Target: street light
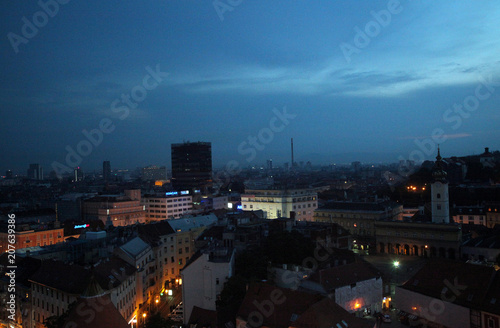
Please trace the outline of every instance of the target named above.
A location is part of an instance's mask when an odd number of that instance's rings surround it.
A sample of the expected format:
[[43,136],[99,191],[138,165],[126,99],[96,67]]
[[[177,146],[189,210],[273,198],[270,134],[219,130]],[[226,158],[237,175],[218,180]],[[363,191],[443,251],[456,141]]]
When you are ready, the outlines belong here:
[[400,262],[398,261],[394,261],[393,264],[395,268],[398,268],[400,264]]

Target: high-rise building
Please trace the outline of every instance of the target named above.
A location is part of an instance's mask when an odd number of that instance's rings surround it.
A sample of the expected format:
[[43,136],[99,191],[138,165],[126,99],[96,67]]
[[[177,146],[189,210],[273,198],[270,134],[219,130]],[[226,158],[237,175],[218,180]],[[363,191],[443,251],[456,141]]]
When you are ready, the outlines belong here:
[[212,161],[211,142],[184,142],[186,143],[172,144],[171,147],[172,173],[172,183],[174,188],[178,190],[206,190],[212,187]]
[[84,177],[84,175],[83,170],[79,167],[78,167],[74,169],[74,171],[73,178],[75,182],[82,181]]
[[105,182],[109,182],[111,177],[111,170],[110,161],[104,161],[103,164],[103,178]]
[[43,169],[40,164],[30,164],[30,165],[27,171],[27,175],[29,179],[39,180],[43,180]]
[[6,179],[12,179],[13,177],[13,172],[11,170],[7,170],[6,173]]

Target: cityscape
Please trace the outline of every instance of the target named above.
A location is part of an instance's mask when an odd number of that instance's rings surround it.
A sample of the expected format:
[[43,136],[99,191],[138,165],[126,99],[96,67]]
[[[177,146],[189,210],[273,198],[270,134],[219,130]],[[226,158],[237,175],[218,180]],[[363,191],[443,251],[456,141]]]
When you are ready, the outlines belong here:
[[2,5],[2,87],[0,135],[0,328],[259,328],[371,328],[394,327],[456,328],[500,328],[500,154],[499,103],[500,3],[464,1],[459,3],[382,0],[351,2],[274,2],[236,0],[145,2],[43,0],[27,3],[7,0]]

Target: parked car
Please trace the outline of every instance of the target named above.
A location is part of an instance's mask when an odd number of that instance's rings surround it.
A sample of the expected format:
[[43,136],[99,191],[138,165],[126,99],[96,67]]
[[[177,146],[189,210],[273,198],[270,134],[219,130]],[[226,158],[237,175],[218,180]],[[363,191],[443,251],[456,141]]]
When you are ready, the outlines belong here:
[[385,314],[384,316],[383,314],[382,321],[385,323],[390,323],[392,322],[391,317],[387,314]]

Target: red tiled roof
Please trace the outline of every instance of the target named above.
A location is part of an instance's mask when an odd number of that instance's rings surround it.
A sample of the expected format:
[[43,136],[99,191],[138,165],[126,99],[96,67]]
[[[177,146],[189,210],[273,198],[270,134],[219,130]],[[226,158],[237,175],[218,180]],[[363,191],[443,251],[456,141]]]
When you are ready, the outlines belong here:
[[[278,328],[286,328],[304,312],[308,308],[322,299],[322,296],[313,294],[285,289],[262,283],[250,285],[236,316],[249,323],[253,327],[252,322],[258,320],[254,313],[260,313],[263,321],[260,326],[264,326]],[[258,306],[263,304],[269,304],[265,306],[270,313],[268,317]],[[274,304],[271,312],[269,302],[273,299],[284,302],[280,304]]]
[[69,313],[67,318],[63,327],[92,328],[130,328],[126,321],[121,315],[112,302],[108,294],[103,296],[91,298],[79,298],[75,305]]
[[217,326],[217,312],[215,311],[203,309],[196,306],[194,306],[191,315],[189,319],[188,325],[195,325],[200,328],[205,327],[211,327],[216,328]]
[[327,328],[334,327],[338,324],[343,327],[356,328],[373,328],[375,322],[364,319],[355,317],[337,304],[332,300],[328,298],[324,298],[324,299],[316,303],[310,307],[298,318],[296,322],[292,323],[290,327],[297,328]]
[[[485,301],[487,294],[493,293],[492,288],[494,285],[496,273],[494,268],[480,265],[469,264],[461,262],[442,259],[435,259],[427,262],[425,266],[404,284],[401,288],[439,299],[444,295],[447,298],[453,298],[454,303],[470,308],[480,309]],[[500,283],[496,283],[496,289],[500,287]],[[497,289],[496,294],[500,293]],[[453,289],[457,290],[454,293]]]
[[380,278],[381,274],[370,264],[364,261],[361,261],[348,264],[320,270],[311,275],[310,280],[317,282],[323,286],[327,292],[336,288],[375,278]]

